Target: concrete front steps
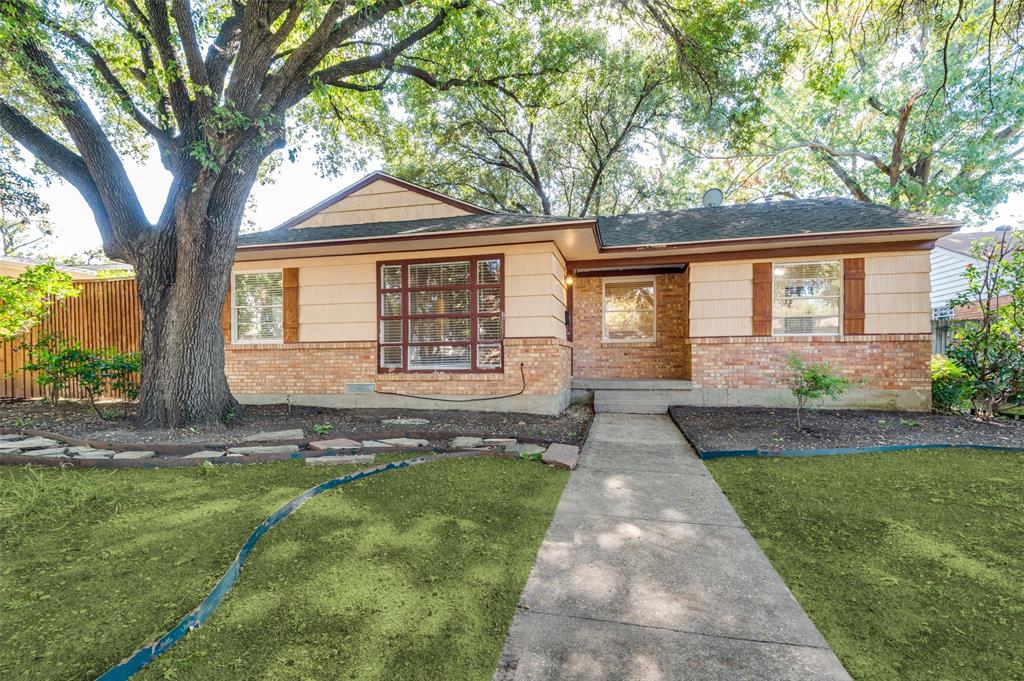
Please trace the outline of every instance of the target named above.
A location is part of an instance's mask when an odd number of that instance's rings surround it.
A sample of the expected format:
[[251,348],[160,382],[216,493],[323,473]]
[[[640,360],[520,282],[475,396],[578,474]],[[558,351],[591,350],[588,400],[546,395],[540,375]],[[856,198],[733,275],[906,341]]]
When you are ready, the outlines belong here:
[[572,388],[574,401],[592,401],[596,413],[666,414],[670,405],[691,403],[693,387],[689,380],[659,379],[573,379]]

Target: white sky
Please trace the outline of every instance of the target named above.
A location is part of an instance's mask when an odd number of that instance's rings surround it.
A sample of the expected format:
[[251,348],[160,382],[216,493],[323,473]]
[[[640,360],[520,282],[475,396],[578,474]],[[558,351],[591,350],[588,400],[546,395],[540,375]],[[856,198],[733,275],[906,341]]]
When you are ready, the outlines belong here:
[[[257,205],[245,216],[262,229],[273,227],[353,182],[373,168],[332,178],[322,178],[314,167],[314,151],[308,148],[301,150],[295,163],[285,162],[278,171],[272,184],[255,186],[252,193]],[[63,256],[76,254],[101,246],[98,229],[87,205],[74,188],[65,182],[56,179],[48,186],[38,183],[39,194],[50,206],[49,218],[55,229],[55,236],[47,250],[48,255]],[[144,165],[128,164],[128,171],[148,216],[154,221],[163,206],[170,177],[154,155]],[[1024,225],[1024,193],[1017,193],[1000,207],[995,217],[984,227],[991,229],[1004,224]]]

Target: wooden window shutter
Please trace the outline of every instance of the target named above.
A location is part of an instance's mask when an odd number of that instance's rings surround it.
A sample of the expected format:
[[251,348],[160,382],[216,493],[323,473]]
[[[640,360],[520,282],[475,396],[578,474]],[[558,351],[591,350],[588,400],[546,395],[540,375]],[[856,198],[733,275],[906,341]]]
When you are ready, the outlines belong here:
[[772,262],[758,262],[753,264],[753,311],[752,336],[770,336],[772,328]]
[[282,280],[283,288],[283,343],[299,343],[299,307],[298,303],[299,285],[299,268],[284,268]]
[[865,258],[848,258],[843,260],[843,313],[844,335],[857,335],[864,334],[865,322]]
[[231,321],[232,317],[231,310],[231,290],[229,285],[229,288],[222,310],[221,322],[223,334],[224,344],[227,345],[231,344],[232,340],[232,334]]

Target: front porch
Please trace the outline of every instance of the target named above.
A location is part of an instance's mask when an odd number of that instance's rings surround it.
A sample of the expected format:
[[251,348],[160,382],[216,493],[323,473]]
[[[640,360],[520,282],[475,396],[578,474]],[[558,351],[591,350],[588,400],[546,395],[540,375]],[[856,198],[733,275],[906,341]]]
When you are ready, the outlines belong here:
[[683,379],[596,379],[574,378],[572,382],[572,402],[577,403],[593,403],[595,413],[667,414],[669,406],[690,405],[700,398],[693,388],[692,381]]

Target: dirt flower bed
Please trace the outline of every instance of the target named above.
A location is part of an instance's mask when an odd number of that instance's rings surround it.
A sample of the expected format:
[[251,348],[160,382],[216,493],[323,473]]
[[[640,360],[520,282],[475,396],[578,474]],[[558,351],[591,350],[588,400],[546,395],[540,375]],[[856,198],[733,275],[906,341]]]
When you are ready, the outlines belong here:
[[102,408],[112,420],[102,421],[86,403],[65,400],[55,405],[37,400],[0,403],[0,429],[58,432],[72,437],[126,443],[185,443],[232,444],[256,433],[301,428],[309,440],[349,436],[353,434],[406,433],[438,433],[485,437],[512,437],[524,442],[582,444],[592,418],[590,407],[573,406],[557,417],[518,413],[501,413],[391,409],[335,409],[273,405],[245,406],[222,427],[206,429],[145,429],[136,427],[132,421],[121,418],[122,404],[112,402],[103,404]]
[[1024,420],[997,419],[988,423],[968,416],[904,412],[866,411],[809,410],[803,415],[804,429],[797,431],[793,409],[737,408],[707,408],[673,407],[670,414],[689,439],[702,451],[731,450],[762,450],[769,451],[868,447],[894,445],[935,444],[964,444],[1024,447]]

